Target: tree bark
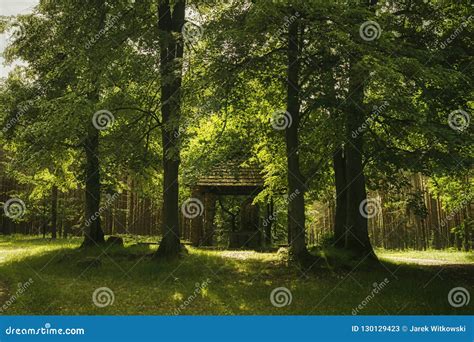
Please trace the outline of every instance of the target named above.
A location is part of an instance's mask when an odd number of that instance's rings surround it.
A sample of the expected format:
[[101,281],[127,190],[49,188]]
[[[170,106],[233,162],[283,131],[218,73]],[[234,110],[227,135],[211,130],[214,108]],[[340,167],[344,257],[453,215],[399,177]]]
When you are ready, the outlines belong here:
[[334,245],[340,248],[344,247],[345,243],[346,225],[347,199],[347,193],[346,189],[347,185],[346,178],[346,169],[344,151],[342,146],[333,154],[333,164],[335,181],[336,195],[336,209],[334,227]]
[[100,181],[100,169],[98,153],[99,153],[99,132],[91,123],[88,129],[87,135],[84,143],[86,158],[86,170],[85,193],[85,236],[82,246],[86,247],[99,245],[104,243],[104,234],[101,227],[100,208],[100,190],[101,186]]
[[57,218],[58,198],[58,187],[55,185],[52,186],[51,195],[51,235],[52,239],[56,239],[57,237]]
[[291,118],[292,123],[285,129],[286,143],[286,148],[288,175],[288,233],[290,245],[290,251],[295,261],[304,263],[309,258],[309,253],[306,247],[305,238],[305,202],[304,198],[305,188],[305,181],[300,171],[299,154],[299,142],[300,98],[299,76],[300,68],[299,63],[300,45],[299,34],[300,26],[299,21],[296,20],[290,24],[288,34],[288,58],[287,81],[287,111]]
[[[105,243],[104,234],[101,225],[100,210],[100,196],[101,186],[99,154],[99,143],[100,131],[92,124],[92,117],[86,127],[86,136],[84,140],[83,145],[86,157],[85,188],[85,223],[84,240],[81,247],[97,246]],[[91,59],[89,67],[93,70],[91,82],[92,89],[88,95],[89,102],[94,106],[98,104],[100,97],[100,91],[98,77],[100,72],[99,65]],[[104,0],[97,0],[98,19],[97,24],[97,29],[99,33],[105,27],[106,9],[106,5]]]
[[365,117],[363,109],[364,89],[363,85],[364,79],[364,70],[358,65],[359,57],[353,57],[350,63],[349,80],[349,94],[348,104],[346,112],[346,134],[345,157],[346,173],[345,171],[347,185],[346,194],[347,207],[346,222],[346,236],[345,247],[359,255],[376,258],[369,238],[367,217],[361,214],[360,206],[367,202],[366,183],[363,168],[363,133],[353,136],[352,132],[356,131],[361,127],[364,122]]
[[158,7],[158,25],[160,37],[160,65],[161,89],[162,135],[163,159],[163,202],[162,239],[156,255],[166,257],[174,257],[179,255],[182,247],[180,242],[179,213],[178,197],[179,193],[178,174],[180,161],[179,150],[179,123],[181,107],[181,96],[183,45],[182,39],[176,37],[182,37],[181,30],[184,24],[185,12],[185,0],[177,0],[173,2],[173,8],[171,8],[169,0],[159,0]]

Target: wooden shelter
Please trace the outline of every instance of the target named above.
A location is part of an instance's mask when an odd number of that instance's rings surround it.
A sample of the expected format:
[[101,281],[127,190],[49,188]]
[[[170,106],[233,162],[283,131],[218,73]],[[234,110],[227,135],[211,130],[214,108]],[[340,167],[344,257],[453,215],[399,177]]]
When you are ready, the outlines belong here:
[[203,214],[191,219],[191,232],[190,236],[192,244],[196,246],[212,246],[215,244],[214,237],[214,220],[216,212],[216,203],[219,196],[246,196],[246,197],[240,208],[240,228],[236,231],[231,231],[229,237],[229,247],[234,248],[259,248],[262,244],[262,233],[260,229],[260,225],[259,206],[252,204],[254,198],[263,188],[263,180],[261,174],[261,169],[255,166],[242,166],[235,164],[228,164],[213,168],[208,174],[198,179],[192,188],[192,197],[200,200],[203,204]]

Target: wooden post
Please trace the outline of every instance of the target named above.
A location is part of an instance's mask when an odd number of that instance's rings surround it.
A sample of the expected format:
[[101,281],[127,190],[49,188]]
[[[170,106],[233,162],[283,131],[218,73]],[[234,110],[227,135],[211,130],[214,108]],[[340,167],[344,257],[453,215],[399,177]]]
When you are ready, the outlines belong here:
[[[196,217],[191,219],[190,220],[191,229],[190,236],[191,244],[194,246],[199,246],[202,244],[203,232],[203,216],[205,215],[200,215]],[[193,191],[192,196],[194,198],[196,198],[202,201],[202,199],[203,195],[197,191]]]
[[204,236],[202,241],[202,245],[207,246],[214,246],[214,221],[216,210],[216,202],[217,198],[215,194],[207,192],[204,196],[204,224],[203,222],[204,228]]

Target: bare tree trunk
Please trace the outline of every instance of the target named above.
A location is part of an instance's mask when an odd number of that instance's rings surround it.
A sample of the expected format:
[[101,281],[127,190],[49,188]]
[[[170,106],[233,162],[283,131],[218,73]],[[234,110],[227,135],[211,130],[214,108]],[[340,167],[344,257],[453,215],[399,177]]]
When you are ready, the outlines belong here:
[[347,192],[346,190],[347,184],[346,180],[345,159],[343,147],[341,147],[334,153],[333,158],[333,165],[335,177],[336,197],[336,209],[334,227],[334,231],[335,247],[344,247],[345,243],[346,226],[347,198]]
[[100,208],[100,171],[98,154],[99,144],[99,132],[91,123],[87,133],[87,136],[85,141],[86,167],[85,194],[85,225],[86,223],[84,240],[82,246],[84,247],[95,246],[105,243],[104,234],[101,227]]
[[179,222],[179,192],[178,175],[180,160],[179,144],[178,137],[181,106],[181,94],[183,45],[181,32],[185,17],[185,0],[175,0],[171,9],[169,0],[158,0],[158,26],[160,33],[160,56],[161,94],[163,165],[163,209],[162,230],[163,236],[156,256],[173,257],[178,256],[181,250]]
[[349,104],[346,113],[346,137],[347,143],[345,147],[347,193],[347,206],[346,227],[347,231],[345,244],[346,248],[364,257],[366,256],[376,258],[368,234],[368,226],[367,217],[360,208],[364,206],[367,202],[367,198],[365,178],[363,168],[363,133],[353,136],[352,132],[357,131],[360,126],[364,123],[363,103],[364,93],[363,83],[364,79],[364,72],[358,63],[359,58],[355,57],[350,61],[349,84]]
[[52,239],[56,239],[57,237],[57,219],[58,199],[58,187],[55,185],[52,186],[51,195],[51,235]]
[[287,111],[291,117],[292,123],[286,129],[286,147],[288,174],[288,231],[291,253],[295,261],[304,263],[309,257],[305,241],[305,202],[304,198],[305,188],[305,183],[304,178],[300,171],[299,156],[299,136],[298,131],[300,118],[299,77],[299,67],[300,41],[299,32],[300,28],[299,21],[296,20],[290,24],[288,35],[288,63],[287,86]]
[[[92,117],[86,128],[86,136],[83,145],[86,157],[85,188],[85,218],[86,225],[84,235],[84,240],[81,247],[96,246],[105,243],[104,234],[101,227],[100,208],[100,199],[101,185],[99,157],[99,143],[100,131],[92,124]],[[106,5],[104,0],[97,0],[97,8],[99,12],[99,16],[97,25],[98,32],[104,28],[106,15]],[[100,90],[98,87],[98,79],[92,79],[91,84],[97,88],[89,93],[89,99],[92,104],[96,105],[99,101]],[[99,74],[100,70],[94,70],[94,76],[97,78]],[[90,67],[96,69],[96,65],[91,61]]]

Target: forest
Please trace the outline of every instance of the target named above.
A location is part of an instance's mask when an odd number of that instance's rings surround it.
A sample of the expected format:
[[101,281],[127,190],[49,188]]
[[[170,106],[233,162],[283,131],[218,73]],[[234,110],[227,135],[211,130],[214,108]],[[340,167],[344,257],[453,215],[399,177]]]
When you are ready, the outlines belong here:
[[474,285],[473,132],[470,117],[473,107],[473,7],[470,1],[422,0],[331,0],[31,0],[31,9],[21,14],[0,13],[1,53],[4,64],[0,79],[0,204],[0,314],[160,314],[164,315],[239,314],[473,314],[469,290]]

